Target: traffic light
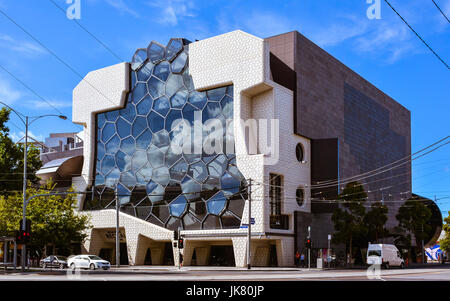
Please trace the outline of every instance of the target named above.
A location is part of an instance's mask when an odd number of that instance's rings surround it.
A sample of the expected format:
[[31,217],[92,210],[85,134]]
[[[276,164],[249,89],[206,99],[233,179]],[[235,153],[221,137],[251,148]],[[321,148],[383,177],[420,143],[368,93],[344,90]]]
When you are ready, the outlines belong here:
[[306,238],[305,241],[305,248],[310,249],[311,249],[312,245],[312,242],[310,238]]
[[23,224],[22,220],[20,220],[20,227],[19,231],[16,232],[16,239],[17,243],[24,244],[26,244],[30,242],[31,238],[31,220],[27,219],[26,218],[25,229],[24,231],[22,226]]
[[177,241],[178,239],[178,231],[173,231],[173,240]]
[[183,249],[183,244],[184,240],[181,236],[178,240],[178,247],[179,249]]

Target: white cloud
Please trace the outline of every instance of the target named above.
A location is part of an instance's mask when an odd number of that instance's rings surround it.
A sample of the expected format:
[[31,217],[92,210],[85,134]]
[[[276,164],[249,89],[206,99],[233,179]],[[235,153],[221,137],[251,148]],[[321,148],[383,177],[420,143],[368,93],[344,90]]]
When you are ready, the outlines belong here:
[[19,41],[8,35],[2,34],[0,34],[0,47],[16,52],[20,52],[22,54],[29,56],[34,56],[42,54],[46,52],[43,48],[38,45],[28,42],[23,41]]
[[[19,132],[12,132],[11,131],[10,136],[14,143],[20,140],[25,136],[25,132],[21,131]],[[42,135],[37,135],[30,131],[28,131],[28,136],[36,140],[41,142],[44,141],[44,136]]]
[[128,14],[133,16],[137,18],[141,17],[140,16],[136,11],[131,8],[122,0],[105,0],[106,3],[114,8],[119,11],[119,12]]
[[174,26],[178,24],[181,19],[187,17],[195,17],[195,12],[194,14],[195,6],[192,1],[182,0],[158,0],[156,1],[147,2],[147,6],[153,7],[159,10],[159,13],[153,13],[154,18],[157,22],[161,24]]
[[11,86],[7,81],[0,79],[0,101],[4,102],[7,104],[12,104],[23,96],[23,92],[16,90],[13,88]]

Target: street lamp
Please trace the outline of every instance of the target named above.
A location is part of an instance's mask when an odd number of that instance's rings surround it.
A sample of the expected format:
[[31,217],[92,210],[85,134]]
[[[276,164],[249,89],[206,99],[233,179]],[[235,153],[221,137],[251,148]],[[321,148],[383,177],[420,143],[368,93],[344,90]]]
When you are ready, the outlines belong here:
[[[0,105],[1,104],[8,108],[16,114],[25,126],[25,132],[24,155],[24,164],[23,187],[23,210],[22,229],[20,230],[25,230],[26,224],[26,197],[27,175],[27,157],[28,135],[28,127],[35,121],[41,118],[46,117],[57,117],[63,120],[67,120],[67,117],[63,115],[50,114],[37,116],[27,116],[15,110],[11,107],[5,103],[0,101]],[[24,270],[26,261],[25,260],[26,252],[26,248],[23,244],[21,253],[22,255],[22,270]]]

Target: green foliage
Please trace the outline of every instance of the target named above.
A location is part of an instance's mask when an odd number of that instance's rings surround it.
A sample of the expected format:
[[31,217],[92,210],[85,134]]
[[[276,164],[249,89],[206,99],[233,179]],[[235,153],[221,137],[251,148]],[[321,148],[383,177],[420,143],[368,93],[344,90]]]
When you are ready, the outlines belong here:
[[419,242],[427,237],[427,233],[431,231],[431,227],[428,223],[432,215],[431,210],[425,205],[423,201],[416,199],[408,199],[399,209],[398,213],[396,217],[399,222],[399,227],[406,231],[413,233],[417,243]]
[[[6,195],[12,191],[21,190],[23,186],[23,164],[24,150],[23,145],[14,143],[9,136],[9,129],[6,125],[9,119],[10,110],[3,107],[0,111],[0,189],[0,195]],[[36,147],[32,146],[28,149],[27,164],[27,177],[30,182],[35,183],[39,180],[35,175],[35,172],[41,168],[42,164],[39,157],[39,151]]]
[[353,246],[357,245],[361,246],[362,241],[363,242],[367,232],[367,228],[364,222],[365,210],[364,203],[367,199],[367,195],[364,190],[363,186],[357,182],[352,182],[347,184],[342,193],[338,198],[341,204],[341,206],[335,210],[332,216],[332,220],[336,231],[333,236],[333,243],[344,243],[349,246],[349,250],[352,250]]
[[445,223],[443,226],[443,229],[445,233],[445,237],[441,240],[439,241],[440,247],[443,250],[447,252],[450,252],[450,213],[449,211],[449,215],[444,219]]
[[367,238],[368,242],[378,242],[382,238],[389,236],[389,231],[385,227],[386,222],[388,218],[387,216],[388,210],[387,206],[383,205],[379,202],[375,202],[377,203],[372,204],[372,208],[364,217],[364,223],[367,228]]
[[[38,197],[31,200],[27,208],[27,218],[31,220],[32,224],[32,236],[30,248],[39,251],[46,245],[51,244],[59,248],[70,248],[70,244],[74,242],[83,242],[86,237],[85,230],[90,227],[89,216],[78,214],[75,210],[76,200],[76,196],[68,196],[48,196]],[[14,231],[19,229],[20,220],[22,219],[22,194],[17,192],[4,196],[0,196],[0,235],[11,235]],[[30,196],[38,194],[47,194],[53,191],[55,185],[50,182],[45,187],[39,188],[31,188],[27,190],[27,195]]]

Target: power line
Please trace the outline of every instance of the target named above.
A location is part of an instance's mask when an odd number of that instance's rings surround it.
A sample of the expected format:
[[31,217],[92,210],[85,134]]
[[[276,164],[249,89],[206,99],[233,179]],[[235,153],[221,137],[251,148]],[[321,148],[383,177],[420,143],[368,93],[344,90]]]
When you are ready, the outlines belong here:
[[391,8],[401,19],[411,30],[427,47],[447,68],[448,69],[450,69],[450,68],[446,62],[427,44],[424,40],[412,27],[397,11],[389,2],[388,0],[384,0]]
[[437,3],[433,0],[432,1],[437,8],[447,21],[448,22],[450,23],[450,21],[446,15],[441,9]]
[[[72,20],[82,29],[87,33],[101,45],[116,58],[120,61],[124,61],[123,59],[112,50],[104,43],[91,32],[81,24],[75,19]],[[53,3],[53,5],[59,9],[64,15],[66,15],[66,11],[53,0],[48,0]]]

